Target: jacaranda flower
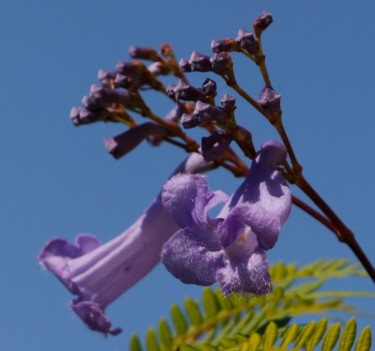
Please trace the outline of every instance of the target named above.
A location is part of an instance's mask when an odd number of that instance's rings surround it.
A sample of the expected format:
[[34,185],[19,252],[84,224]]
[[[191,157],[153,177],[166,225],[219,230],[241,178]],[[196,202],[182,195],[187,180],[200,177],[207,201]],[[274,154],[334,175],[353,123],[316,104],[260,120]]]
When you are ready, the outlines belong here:
[[[106,335],[115,335],[121,332],[121,328],[112,328],[110,320],[105,316],[104,311],[106,307],[150,271],[160,260],[160,253],[163,245],[178,228],[170,214],[165,210],[159,195],[133,225],[120,235],[102,246],[93,235],[81,234],[76,239],[76,243],[72,244],[61,238],[55,238],[48,242],[40,252],[38,258],[41,265],[51,270],[60,281],[74,294],[79,296],[74,300],[69,304],[82,320],[87,324],[90,329],[102,332]],[[192,154],[174,173],[184,172],[193,173],[202,172],[213,167],[197,154]]]
[[[222,289],[223,294],[227,295],[233,292],[248,293],[259,295],[268,293],[273,290],[265,251],[273,247],[277,240],[282,225],[288,217],[291,207],[291,194],[286,182],[275,168],[285,160],[286,152],[283,145],[276,141],[269,141],[263,145],[252,164],[250,172],[244,182],[229,200],[221,191],[209,192],[207,178],[201,175],[184,174],[176,175],[166,183],[162,193],[163,203],[180,228],[165,244],[162,251],[162,261],[166,267],[175,277],[188,284],[209,285],[218,282]],[[227,201],[216,219],[211,219],[208,215],[209,209],[223,201]]]

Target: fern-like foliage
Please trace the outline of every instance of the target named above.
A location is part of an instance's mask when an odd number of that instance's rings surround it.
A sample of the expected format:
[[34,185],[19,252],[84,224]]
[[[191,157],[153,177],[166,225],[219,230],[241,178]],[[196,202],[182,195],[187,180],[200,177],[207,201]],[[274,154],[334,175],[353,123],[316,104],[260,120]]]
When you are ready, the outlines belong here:
[[329,351],[337,347],[339,351],[350,351],[355,343],[355,351],[368,351],[371,346],[371,332],[369,327],[363,329],[356,340],[356,321],[352,318],[341,331],[340,323],[330,325],[325,318],[317,322],[313,321],[305,325],[291,324],[291,318],[304,314],[325,314],[329,311],[355,311],[354,307],[345,303],[345,298],[354,296],[375,297],[375,293],[352,291],[319,291],[326,281],[333,278],[341,278],[351,276],[367,276],[357,264],[352,264],[347,260],[320,260],[298,269],[295,264],[285,264],[281,262],[271,266],[271,276],[275,286],[272,294],[258,297],[233,294],[229,297],[223,297],[219,289],[204,288],[201,303],[186,297],[183,308],[172,304],[170,324],[163,318],[156,329],[151,328],[147,331],[144,348],[136,335],[131,338],[130,351],[170,351],[174,350],[189,351],[220,351],[224,350],[239,351],[315,350],[320,346],[320,350]]

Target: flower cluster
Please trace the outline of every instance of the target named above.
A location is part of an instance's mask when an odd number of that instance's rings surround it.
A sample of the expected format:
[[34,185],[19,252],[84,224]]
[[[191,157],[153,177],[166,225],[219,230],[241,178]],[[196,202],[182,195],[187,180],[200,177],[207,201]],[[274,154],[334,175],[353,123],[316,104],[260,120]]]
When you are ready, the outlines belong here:
[[[150,48],[132,46],[129,50],[130,61],[119,62],[113,71],[99,70],[100,86],[93,85],[88,96],[82,98],[82,106],[71,110],[71,120],[76,126],[97,122],[120,122],[129,127],[124,133],[105,139],[105,147],[116,159],[124,156],[145,140],[156,147],[162,140],[183,148],[192,155],[177,169],[174,176],[165,185],[162,191],[136,222],[123,233],[102,246],[93,235],[79,234],[74,245],[61,238],[56,238],[46,243],[38,257],[41,265],[49,269],[77,298],[70,302],[71,307],[90,328],[105,334],[115,335],[121,332],[121,328],[114,328],[104,312],[106,307],[151,270],[160,260],[175,277],[188,284],[209,285],[218,283],[225,295],[235,292],[259,295],[272,291],[266,252],[275,245],[282,225],[288,217],[291,206],[291,194],[286,182],[276,168],[287,160],[284,145],[276,141],[268,141],[256,154],[250,131],[236,123],[236,99],[227,93],[216,103],[217,83],[208,77],[199,88],[191,85],[184,74],[190,72],[212,72],[222,77],[231,88],[236,85],[231,52],[241,52],[261,66],[264,59],[260,43],[261,34],[273,20],[271,14],[263,13],[254,22],[254,34],[240,28],[236,39],[213,40],[211,44],[212,56],[207,56],[194,51],[189,58],[177,63],[170,45],[163,45],[160,52]],[[206,178],[200,173],[220,165],[239,175],[247,174],[249,168],[229,146],[232,142],[237,144],[247,157],[254,159],[250,171],[242,185],[229,197],[221,191],[210,192]],[[267,83],[260,93],[258,101],[250,100],[257,109],[274,117],[281,117],[280,95]],[[150,89],[162,94],[174,102],[174,107],[162,119],[150,109],[143,98],[142,91]],[[185,130],[197,127],[204,128],[210,135],[202,137],[200,145],[186,135]],[[217,218],[210,218],[208,211],[220,203],[225,203]],[[158,77],[162,75],[171,75],[176,79],[165,87]],[[135,113],[148,120],[139,125],[133,117]]]
[[[291,194],[286,182],[275,168],[285,160],[286,153],[284,147],[279,142],[271,141],[264,144],[253,163],[249,174],[241,186],[229,199],[221,191],[209,192],[207,179],[201,175],[177,175],[167,182],[162,193],[163,204],[170,213],[180,228],[165,244],[162,251],[162,261],[166,267],[175,277],[188,284],[209,285],[218,282],[222,289],[223,294],[227,295],[233,292],[250,293],[257,295],[269,293],[272,288],[265,251],[270,249],[275,245],[282,225],[288,217],[291,207]],[[224,208],[215,220],[208,217],[208,211],[220,202],[225,202]]]

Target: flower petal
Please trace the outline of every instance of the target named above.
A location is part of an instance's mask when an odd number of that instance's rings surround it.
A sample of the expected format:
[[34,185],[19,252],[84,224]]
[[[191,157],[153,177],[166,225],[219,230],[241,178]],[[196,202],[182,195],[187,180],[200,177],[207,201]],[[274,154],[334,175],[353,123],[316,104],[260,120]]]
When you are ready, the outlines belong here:
[[269,268],[266,255],[263,250],[258,250],[251,255],[249,260],[243,260],[234,264],[230,261],[226,261],[226,267],[218,270],[216,278],[220,285],[224,295],[228,295],[234,292],[245,293],[251,293],[258,296],[272,292],[272,284],[269,272]]
[[278,217],[282,225],[289,216],[291,208],[291,192],[285,180],[274,167],[285,161],[286,153],[284,146],[279,141],[269,141],[264,144],[253,162],[248,176],[232,197],[220,214],[220,216],[225,217],[231,209],[239,203],[246,203],[257,204],[262,207],[271,214]]
[[208,210],[219,203],[223,202],[228,198],[222,191],[213,192],[209,192],[207,178],[201,175],[179,174],[170,179],[165,185],[162,192],[162,199],[165,207],[173,217],[176,222],[181,228],[192,227],[196,225],[205,226],[210,225],[212,226],[214,222],[212,222],[208,219],[207,214]]
[[49,241],[46,244],[40,252],[38,256],[38,261],[43,267],[47,268],[55,274],[56,276],[71,292],[76,293],[74,286],[71,281],[71,271],[69,265],[71,261],[94,250],[101,245],[94,235],[86,234],[81,234],[77,236],[75,244],[71,244],[66,240],[62,238],[56,238]]
[[70,303],[71,307],[77,314],[86,324],[91,330],[102,332],[106,335],[116,335],[122,332],[122,328],[112,328],[110,320],[106,317],[101,307],[97,303],[90,301],[76,301]]
[[217,236],[213,233],[206,230],[192,232],[187,228],[180,230],[171,237],[164,245],[161,255],[162,262],[166,267],[169,272],[186,284],[195,284],[204,286],[211,285],[215,282],[216,271],[223,266],[223,252]]

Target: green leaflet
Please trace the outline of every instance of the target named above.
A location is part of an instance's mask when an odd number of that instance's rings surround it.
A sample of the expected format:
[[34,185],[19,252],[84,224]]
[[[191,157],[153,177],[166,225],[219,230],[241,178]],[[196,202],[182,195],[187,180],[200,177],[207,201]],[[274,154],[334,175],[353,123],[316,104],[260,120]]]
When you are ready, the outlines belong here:
[[367,328],[364,328],[359,337],[358,340],[355,350],[356,351],[369,351],[371,347],[371,332],[370,327],[365,327]]
[[353,317],[342,329],[338,324],[330,325],[326,318],[303,325],[293,324],[293,317],[309,314],[325,314],[329,311],[331,315],[336,311],[353,311],[354,307],[344,302],[347,297],[375,297],[374,293],[359,291],[324,291],[320,290],[328,280],[335,278],[343,278],[350,275],[366,276],[357,264],[352,264],[347,260],[320,260],[299,269],[296,264],[287,264],[280,262],[271,266],[270,270],[274,284],[274,292],[268,295],[258,297],[234,294],[228,297],[223,297],[219,289],[203,288],[201,303],[186,297],[183,308],[175,304],[171,308],[171,324],[162,318],[157,326],[157,335],[153,329],[148,330],[145,341],[145,348],[142,349],[138,337],[132,336],[130,351],[169,351],[174,350],[197,351],[256,351],[301,350],[312,351],[316,350],[331,351],[369,351],[371,347],[371,332],[368,326],[357,337],[356,323]]
[[356,322],[354,318],[351,318],[346,325],[344,329],[342,337],[339,346],[339,350],[342,351],[350,351],[353,344],[354,344],[356,333],[357,325],[356,327]]
[[325,337],[323,342],[322,351],[332,351],[335,346],[339,338],[340,334],[340,330],[341,328],[339,323],[335,323],[337,324],[333,325]]

